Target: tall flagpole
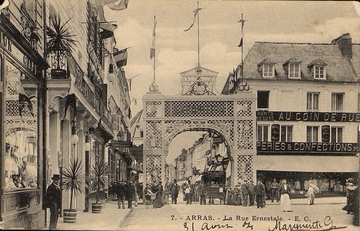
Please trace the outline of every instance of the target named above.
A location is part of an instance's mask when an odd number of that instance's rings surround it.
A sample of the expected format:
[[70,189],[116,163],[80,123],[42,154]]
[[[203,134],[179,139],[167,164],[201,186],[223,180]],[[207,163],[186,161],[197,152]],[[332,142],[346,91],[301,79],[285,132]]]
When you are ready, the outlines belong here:
[[156,71],[156,52],[155,48],[156,32],[155,34],[156,26],[156,17],[154,14],[154,19],[153,36],[152,47],[150,49],[150,59],[153,59],[153,82],[150,86],[149,89],[151,92],[158,92],[158,86],[157,86],[155,81]]
[[[241,64],[237,67],[240,68],[240,75],[241,77],[240,82],[241,83],[237,84],[236,89],[240,90],[241,91],[245,90],[248,91],[250,90],[250,86],[247,83],[244,78],[243,69],[244,71],[244,60],[243,55],[244,51],[243,46],[244,48],[244,41],[243,35],[244,37],[243,30],[244,24],[246,20],[243,19],[243,15],[241,12],[241,18],[238,22],[242,23],[241,24],[241,37],[239,45],[238,45],[241,49],[241,58],[240,62]],[[237,76],[239,72],[238,69],[236,75]],[[236,83],[238,79],[236,77]]]
[[[200,67],[200,49],[199,34],[199,30],[200,32],[199,25],[199,20],[200,14],[198,11],[198,21],[197,19],[198,23],[198,67]],[[199,1],[197,1],[197,9],[199,9]]]
[[241,75],[241,84],[243,81],[243,51],[244,43],[243,39],[244,41],[243,30],[244,24],[246,20],[243,19],[243,13],[241,13],[241,18],[238,22],[242,23],[241,24],[241,37],[240,44],[237,46],[240,46],[241,50],[241,61],[240,59],[241,67],[240,73]]
[[[153,81],[155,84],[155,72],[156,64],[155,66],[156,54],[156,50],[154,54],[153,65]],[[154,38],[153,37],[154,41],[156,38],[155,37],[155,33],[156,19],[156,15],[154,15],[154,36],[153,34]],[[154,42],[154,49],[155,47],[155,41]]]
[[197,9],[192,12],[194,12],[194,16],[193,21],[189,28],[184,30],[186,32],[190,30],[193,26],[196,21],[196,16],[197,18],[198,30],[198,50],[197,48],[198,56],[198,68],[200,65],[200,41],[199,36],[200,32],[199,21],[199,10],[200,12],[201,8],[199,8],[199,1],[197,1]]

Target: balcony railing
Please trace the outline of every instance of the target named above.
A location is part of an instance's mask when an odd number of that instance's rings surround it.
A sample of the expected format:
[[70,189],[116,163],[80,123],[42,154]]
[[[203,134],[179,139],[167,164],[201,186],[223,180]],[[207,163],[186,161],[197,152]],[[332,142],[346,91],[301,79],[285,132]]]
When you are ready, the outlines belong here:
[[97,96],[90,86],[88,82],[86,81],[84,72],[82,70],[74,58],[70,55],[67,60],[72,63],[68,65],[72,67],[70,69],[72,73],[71,73],[75,78],[75,87],[79,90],[100,116],[101,120],[111,129],[112,129],[112,124],[113,120],[112,116],[110,112],[107,108],[105,104],[101,101],[99,96]]

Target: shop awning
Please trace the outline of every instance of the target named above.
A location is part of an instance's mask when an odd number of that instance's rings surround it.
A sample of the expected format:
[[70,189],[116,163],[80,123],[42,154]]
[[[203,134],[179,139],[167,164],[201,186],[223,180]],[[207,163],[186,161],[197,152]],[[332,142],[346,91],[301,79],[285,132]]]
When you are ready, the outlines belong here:
[[271,171],[281,171],[304,172],[359,172],[359,161],[358,157],[354,156],[289,156],[283,156],[285,155],[278,156],[274,155],[268,156],[262,155],[258,155],[253,158],[254,164],[253,162],[254,167],[258,170]]

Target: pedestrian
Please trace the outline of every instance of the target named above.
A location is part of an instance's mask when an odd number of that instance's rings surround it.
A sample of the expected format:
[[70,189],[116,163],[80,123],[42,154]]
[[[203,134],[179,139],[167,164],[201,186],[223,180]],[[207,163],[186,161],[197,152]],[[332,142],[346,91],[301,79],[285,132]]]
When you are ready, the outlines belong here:
[[132,202],[134,199],[135,192],[135,188],[132,182],[133,181],[129,181],[126,185],[125,190],[125,198],[128,202],[128,208],[132,208]]
[[254,181],[253,183],[252,179],[248,185],[249,193],[249,205],[252,206],[254,205],[255,195],[255,191],[254,187],[255,189]]
[[206,190],[205,185],[203,181],[201,181],[199,186],[198,187],[198,191],[200,199],[200,205],[206,205],[206,198],[205,200],[206,194]]
[[191,206],[192,200],[192,186],[190,181],[189,179],[184,188],[185,195],[186,201],[187,206],[189,203]]
[[149,209],[149,206],[153,204],[153,199],[151,198],[155,195],[154,194],[151,190],[151,187],[149,183],[147,183],[145,188],[144,191],[143,196],[144,194],[144,203],[147,209],[148,207]]
[[249,191],[248,187],[247,180],[244,180],[241,185],[241,189],[240,187],[242,198],[242,204],[244,207],[248,206],[249,195]]
[[260,181],[262,180],[258,180],[257,183],[257,184],[254,188],[256,196],[256,198],[257,208],[261,208],[265,207],[265,198],[266,192],[265,185]]
[[273,181],[270,186],[270,192],[271,200],[272,204],[274,201],[275,198],[277,202],[279,202],[278,191],[279,184],[277,182],[275,177],[273,180]]
[[125,186],[122,181],[115,183],[115,192],[117,196],[118,209],[123,208],[121,209],[125,209],[125,208],[124,204],[126,191]]
[[284,179],[280,187],[279,192],[281,196],[280,197],[280,204],[284,212],[291,212],[290,199],[289,194],[290,188],[288,184],[287,183],[286,179]]
[[354,185],[355,181],[351,178],[350,178],[346,180],[346,191],[347,203],[343,209],[344,210],[346,210],[349,215],[352,212],[356,212],[354,211],[359,209],[355,206],[356,204],[356,199],[358,196],[358,187],[355,183]]
[[313,205],[314,203],[315,195],[315,191],[313,185],[314,184],[309,184],[309,186],[308,190],[305,195],[307,198],[307,202],[309,205]]
[[135,181],[133,185],[134,189],[134,199],[135,207],[138,207],[138,200],[139,196],[137,187],[137,183],[139,182]]
[[172,201],[172,204],[177,204],[177,199],[179,192],[179,184],[178,186],[177,181],[175,178],[174,181],[170,188]]
[[50,219],[49,230],[56,230],[57,222],[59,214],[61,207],[61,193],[59,184],[60,182],[60,175],[58,174],[53,174],[52,180],[53,180],[52,184],[49,185],[46,192],[46,203],[48,208],[49,206],[50,210]]
[[235,187],[233,191],[233,201],[234,205],[238,206],[242,205],[241,198],[241,192],[240,188],[241,182],[238,182],[238,185],[235,185]]
[[164,189],[164,194],[165,198],[164,202],[165,204],[169,204],[169,198],[171,194],[171,183],[170,183],[168,178],[167,178]]
[[160,180],[158,184],[155,183],[155,181],[151,189],[152,192],[156,193],[156,194],[153,206],[154,208],[158,208],[163,207],[164,203],[163,202],[163,189],[161,183],[161,181]]

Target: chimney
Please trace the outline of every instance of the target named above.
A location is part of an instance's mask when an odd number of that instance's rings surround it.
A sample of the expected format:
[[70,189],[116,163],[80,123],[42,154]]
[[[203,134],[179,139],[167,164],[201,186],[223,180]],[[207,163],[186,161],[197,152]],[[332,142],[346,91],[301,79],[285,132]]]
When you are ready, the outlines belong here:
[[337,44],[342,54],[342,56],[346,56],[352,58],[352,39],[350,35],[350,33],[344,33],[339,37],[331,41],[332,44]]

